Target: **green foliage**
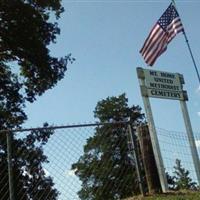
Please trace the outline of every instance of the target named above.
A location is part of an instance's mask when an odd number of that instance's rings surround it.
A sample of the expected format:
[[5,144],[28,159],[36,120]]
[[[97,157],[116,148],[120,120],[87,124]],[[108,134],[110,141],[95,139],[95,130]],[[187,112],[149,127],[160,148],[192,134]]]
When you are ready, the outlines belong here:
[[[98,200],[107,199],[112,200],[125,198],[139,192],[138,185],[136,182],[136,176],[135,165],[131,161],[127,141],[127,125],[123,124],[117,125],[110,125],[106,124],[98,127],[95,130],[94,136],[90,137],[87,141],[87,143],[84,147],[84,153],[77,162],[72,165],[72,169],[74,169],[76,174],[82,182],[82,189],[78,193],[81,200]],[[128,107],[128,99],[123,94],[117,97],[109,97],[106,99],[98,102],[93,115],[102,123],[111,122],[128,121],[131,117],[133,128],[144,121],[144,117],[139,106]]]
[[181,164],[181,161],[178,159],[176,159],[176,165],[174,167],[175,171],[174,172],[175,176],[174,177],[174,187],[176,190],[185,189],[192,189],[192,190],[196,189],[196,183],[192,181],[192,180],[189,176],[189,171],[184,168]]
[[[15,128],[21,126],[27,118],[24,108],[27,102],[34,102],[37,96],[42,94],[47,90],[55,86],[58,81],[62,79],[67,68],[67,63],[74,60],[71,55],[61,58],[53,57],[49,49],[49,45],[56,42],[56,38],[60,33],[57,21],[64,10],[61,4],[61,0],[1,0],[0,3],[0,130]],[[23,139],[14,135],[12,146],[14,150],[12,156],[13,156],[12,163],[14,167],[15,191],[15,199],[31,199],[35,200],[40,199],[44,199],[41,194],[45,195],[50,194],[49,199],[57,199],[58,193],[53,187],[53,182],[50,177],[46,177],[43,169],[42,164],[48,161],[46,156],[43,153],[43,146],[45,145],[52,133],[45,131],[34,131]],[[8,194],[8,182],[6,140],[6,135],[1,132],[0,139],[0,189],[0,193],[1,199],[9,199]]]
[[64,58],[59,59],[51,56],[48,47],[51,43],[56,43],[56,37],[60,32],[57,22],[52,23],[49,19],[53,17],[53,12],[55,12],[56,17],[59,18],[64,9],[61,5],[59,0],[0,0],[0,62],[1,66],[4,65],[4,69],[13,68],[13,66],[17,66],[17,81],[20,82],[21,94],[23,94],[26,100],[33,102],[35,100],[35,96],[43,94],[46,90],[51,88],[63,77],[66,70],[67,62],[70,61],[70,55]]
[[192,180],[189,175],[189,171],[184,168],[181,163],[181,160],[177,159],[176,158],[174,169],[176,170],[172,173],[175,174],[172,176],[167,173],[166,174],[168,182],[169,189],[172,190],[196,190],[198,189],[196,183],[192,181]]
[[170,190],[174,190],[175,188],[174,189],[175,185],[175,177],[168,174],[170,173],[167,172],[165,173],[166,175],[168,186]]
[[[48,142],[48,140],[53,133],[51,130],[39,130],[33,131],[29,134],[20,134],[20,138],[18,134],[14,135],[12,133],[12,162],[14,178],[14,184],[15,200],[26,200],[33,199],[31,200],[45,199],[48,194],[49,199],[56,200],[59,194],[57,190],[53,187],[54,185],[53,181],[51,177],[46,175],[43,166],[44,163],[48,163],[48,158],[44,154],[43,150],[43,146]],[[8,177],[7,155],[6,136],[6,132],[1,132],[0,145],[1,143],[0,160],[0,171],[3,173],[0,173],[0,188],[1,186],[0,195],[2,200],[9,199]],[[44,127],[48,127],[48,124],[44,124]]]

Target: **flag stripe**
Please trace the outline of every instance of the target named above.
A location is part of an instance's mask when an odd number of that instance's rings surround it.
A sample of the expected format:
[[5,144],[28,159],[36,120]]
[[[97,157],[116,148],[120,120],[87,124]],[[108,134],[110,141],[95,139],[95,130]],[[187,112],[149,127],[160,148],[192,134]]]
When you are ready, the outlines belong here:
[[167,37],[166,33],[157,44],[148,55],[148,57],[146,57],[146,59],[150,66],[152,66],[153,62],[157,57],[158,56],[161,54],[163,46],[166,42],[167,38]]
[[170,25],[168,25],[168,30],[174,29],[175,30],[176,23],[177,24],[181,24],[182,25],[181,21],[179,17],[176,18],[172,21]]
[[153,28],[148,37],[145,41],[145,42],[141,50],[142,53],[146,51],[146,47],[147,49],[150,43],[151,43],[153,39],[155,34],[156,34],[160,27],[156,24]]
[[157,37],[156,35],[152,41],[151,45],[150,43],[149,45],[145,52],[144,51],[143,57],[147,57],[149,53],[153,51],[159,44],[163,37],[164,37],[165,33],[162,29],[160,29],[157,35]]
[[183,27],[181,22],[178,23],[174,25],[174,29],[172,29],[169,31],[169,35],[168,44],[178,33],[183,31]]
[[140,52],[144,59],[147,64],[151,66],[153,65],[158,57],[167,50],[167,46],[171,41],[179,32],[183,32],[184,30],[183,26],[177,11],[173,4],[171,3],[170,5],[163,14],[157,22],[153,27],[145,41],[142,48],[141,48]]
[[156,60],[157,57],[161,55],[165,50],[166,52],[167,47],[166,43],[167,37],[165,37],[165,39],[164,37],[162,41],[159,46],[159,47],[155,53],[149,61],[151,67],[153,65]]

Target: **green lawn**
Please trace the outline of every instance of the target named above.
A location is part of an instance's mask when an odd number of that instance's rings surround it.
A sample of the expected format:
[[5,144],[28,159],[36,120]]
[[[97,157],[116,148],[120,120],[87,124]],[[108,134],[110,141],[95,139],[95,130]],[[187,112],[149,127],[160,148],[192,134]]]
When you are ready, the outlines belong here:
[[200,200],[200,192],[183,192],[185,191],[181,192],[173,193],[157,195],[152,196],[142,197],[141,196],[125,199],[126,200]]

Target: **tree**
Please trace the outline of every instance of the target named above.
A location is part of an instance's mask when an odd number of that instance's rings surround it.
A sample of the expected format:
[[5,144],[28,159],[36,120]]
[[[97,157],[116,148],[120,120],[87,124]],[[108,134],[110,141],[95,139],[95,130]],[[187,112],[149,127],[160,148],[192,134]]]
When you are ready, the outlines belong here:
[[[79,198],[83,200],[122,199],[131,196],[135,193],[139,192],[136,176],[135,166],[130,157],[127,140],[127,125],[125,124],[112,125],[105,124],[101,126],[98,126],[95,130],[94,136],[90,137],[84,147],[84,153],[77,162],[72,165],[72,169],[75,170],[75,174],[78,176],[82,183],[82,189],[78,192]],[[102,123],[111,122],[127,121],[131,119],[134,132],[136,126],[144,121],[144,116],[141,112],[141,108],[137,106],[128,107],[128,100],[124,94],[117,97],[109,97],[106,99],[98,102],[93,115]]]
[[[71,55],[61,58],[53,57],[49,49],[49,45],[56,42],[56,38],[60,33],[57,21],[64,10],[61,4],[61,0],[1,0],[0,3],[0,130],[20,128],[27,118],[27,116],[24,110],[27,102],[34,102],[38,96],[42,95],[46,91],[54,87],[64,76],[68,63],[74,60]],[[45,137],[43,135],[44,132],[33,132],[22,139],[13,134],[13,148],[15,148],[12,154],[13,158],[11,163],[14,167],[15,189],[16,193],[22,191],[26,191],[22,197],[16,195],[16,199],[40,199],[37,195],[41,192],[46,193],[51,193],[51,199],[56,199],[58,192],[53,187],[53,183],[51,178],[45,176],[42,167],[42,163],[47,162],[47,158],[43,153],[42,145],[45,145],[52,133],[47,133]],[[5,134],[1,133],[0,138],[0,168],[5,171],[0,172],[0,186],[1,199],[8,199],[8,186],[7,171],[7,163],[6,159],[7,155],[6,139]],[[38,193],[33,197],[30,192],[34,192],[33,187]],[[20,155],[19,150],[22,150]],[[34,171],[32,169],[34,165]],[[21,185],[21,190],[19,189]]]
[[169,190],[170,189],[171,190],[175,190],[175,177],[170,175],[168,172],[165,172],[167,180]]
[[[54,187],[53,181],[51,177],[46,175],[43,167],[43,163],[48,163],[48,158],[44,154],[43,150],[43,146],[48,142],[48,140],[53,133],[53,131],[47,129],[42,131],[38,130],[33,131],[29,134],[21,134],[20,138],[16,133],[16,138],[14,138],[12,142],[12,148],[13,150],[12,155],[13,165],[12,169],[14,176],[13,182],[14,188],[14,195],[16,200],[26,200],[31,199],[35,200],[42,199],[50,199],[54,200],[58,198],[59,193]],[[7,155],[6,148],[7,150],[6,142],[1,149],[0,158],[1,159],[0,166],[0,171],[2,172],[0,175],[1,180],[0,185],[1,189],[0,192],[1,200],[9,199],[8,179]],[[44,124],[44,127],[48,127],[48,124]],[[4,133],[4,140],[6,136]],[[5,149],[5,152],[1,151]]]
[[189,176],[189,171],[184,168],[181,164],[181,160],[177,159],[176,159],[175,163],[177,164],[174,166],[175,171],[174,172],[175,176],[174,177],[174,187],[176,190],[185,189],[196,189],[196,183],[192,181],[192,180]]

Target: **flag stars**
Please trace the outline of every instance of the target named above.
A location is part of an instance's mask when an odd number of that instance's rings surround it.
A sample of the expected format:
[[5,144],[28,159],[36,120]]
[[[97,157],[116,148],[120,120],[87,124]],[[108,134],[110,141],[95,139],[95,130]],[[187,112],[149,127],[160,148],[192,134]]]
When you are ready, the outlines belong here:
[[172,21],[178,17],[179,17],[179,16],[175,8],[171,3],[170,5],[160,18],[158,21],[158,23],[164,30],[165,31],[166,31],[168,26]]

